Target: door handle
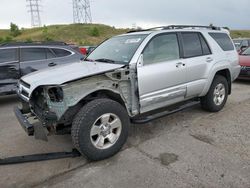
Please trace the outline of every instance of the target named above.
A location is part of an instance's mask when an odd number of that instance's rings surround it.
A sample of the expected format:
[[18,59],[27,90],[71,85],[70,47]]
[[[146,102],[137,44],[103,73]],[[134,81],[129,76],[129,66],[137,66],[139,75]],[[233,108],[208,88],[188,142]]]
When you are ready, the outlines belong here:
[[214,60],[210,57],[207,57],[206,59],[206,63],[207,61],[208,63],[213,61]]
[[12,71],[16,71],[17,69],[13,67],[10,67],[9,70]]
[[48,66],[51,67],[58,65],[53,62],[51,63],[49,63]]
[[184,67],[186,64],[181,62],[177,62],[179,63],[176,63],[176,67],[178,68],[182,66]]

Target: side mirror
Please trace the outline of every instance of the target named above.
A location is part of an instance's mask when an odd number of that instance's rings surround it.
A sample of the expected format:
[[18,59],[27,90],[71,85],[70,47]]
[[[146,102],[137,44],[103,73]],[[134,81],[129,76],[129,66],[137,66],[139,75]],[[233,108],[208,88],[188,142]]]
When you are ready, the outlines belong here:
[[143,54],[141,54],[138,61],[137,66],[139,67],[143,66],[144,62],[143,64]]

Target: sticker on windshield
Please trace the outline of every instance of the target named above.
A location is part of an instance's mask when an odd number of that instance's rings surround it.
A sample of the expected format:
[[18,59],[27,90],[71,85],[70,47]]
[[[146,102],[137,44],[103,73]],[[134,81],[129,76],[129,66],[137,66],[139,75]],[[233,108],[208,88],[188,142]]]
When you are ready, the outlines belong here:
[[127,39],[125,42],[125,44],[138,43],[141,41],[141,38],[134,38],[132,39]]

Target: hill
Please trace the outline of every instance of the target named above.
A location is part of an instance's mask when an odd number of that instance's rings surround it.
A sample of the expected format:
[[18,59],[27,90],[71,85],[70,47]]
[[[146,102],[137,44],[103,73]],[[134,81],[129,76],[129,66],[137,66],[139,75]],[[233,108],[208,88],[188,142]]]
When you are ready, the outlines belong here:
[[[12,41],[29,41],[27,42],[36,41],[63,41],[68,43],[72,43],[80,45],[94,45],[98,44],[106,39],[116,35],[124,33],[128,31],[128,29],[116,29],[115,27],[111,27],[106,25],[96,24],[72,24],[68,25],[56,25],[46,26],[39,28],[25,29],[21,29],[21,35],[14,37],[10,37],[10,30],[0,30],[0,43]],[[230,35],[234,38],[246,37],[250,38],[250,31],[246,30],[233,30]]]
[[74,43],[80,45],[95,45],[103,41],[108,38],[112,37],[112,36],[124,33],[128,31],[128,29],[118,29],[106,25],[96,24],[72,24],[68,25],[56,25],[46,26],[39,28],[25,29],[21,29],[21,35],[14,37],[10,37],[10,30],[0,30],[0,42],[8,42],[12,40],[15,41],[29,41],[27,42],[36,41],[63,41],[69,43]]

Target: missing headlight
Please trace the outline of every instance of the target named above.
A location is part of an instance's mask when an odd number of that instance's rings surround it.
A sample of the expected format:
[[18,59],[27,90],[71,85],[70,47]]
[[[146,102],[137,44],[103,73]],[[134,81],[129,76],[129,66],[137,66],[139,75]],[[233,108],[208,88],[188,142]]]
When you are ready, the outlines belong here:
[[62,88],[58,87],[52,87],[48,89],[48,95],[51,101],[54,102],[62,102],[63,100],[63,92]]

